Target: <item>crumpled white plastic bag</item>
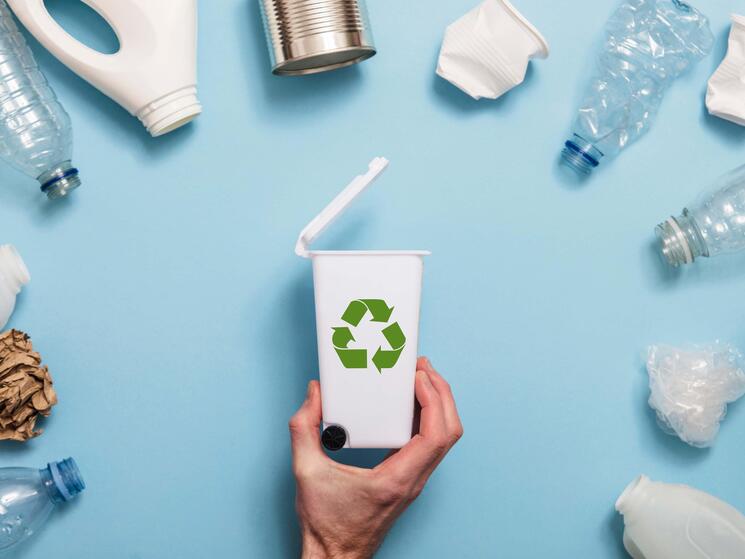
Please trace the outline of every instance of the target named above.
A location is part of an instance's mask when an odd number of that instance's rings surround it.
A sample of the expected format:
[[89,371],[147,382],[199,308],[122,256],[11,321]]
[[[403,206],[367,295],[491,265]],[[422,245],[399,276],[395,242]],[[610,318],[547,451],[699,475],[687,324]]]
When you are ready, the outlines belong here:
[[659,424],[666,432],[676,435],[691,446],[704,448],[712,445],[719,431],[720,423],[726,415],[727,405],[735,401],[745,394],[745,372],[741,369],[742,355],[735,347],[728,344],[717,342],[707,345],[679,348],[663,345],[649,346],[647,364],[650,390],[649,405],[656,411]]

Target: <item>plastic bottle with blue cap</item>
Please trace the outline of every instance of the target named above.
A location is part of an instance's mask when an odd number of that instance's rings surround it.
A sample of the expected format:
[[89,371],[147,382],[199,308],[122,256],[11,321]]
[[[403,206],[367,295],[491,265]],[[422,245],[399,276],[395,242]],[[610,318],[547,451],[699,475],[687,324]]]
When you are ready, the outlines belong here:
[[62,198],[82,184],[77,169],[72,164],[72,128],[70,119],[39,68],[5,1],[0,0],[0,50],[2,54],[0,68],[0,157],[18,170],[38,181],[42,191],[50,199]]
[[605,39],[598,57],[597,67],[579,107],[570,138],[566,140],[562,154],[562,161],[581,175],[590,174],[603,160],[616,155],[646,133],[650,128],[667,89],[677,78],[711,51],[714,41],[707,17],[683,0],[624,0],[608,21],[605,32]]
[[0,468],[0,553],[21,543],[37,532],[46,521],[53,510],[59,505],[70,501],[85,489],[85,484],[75,461],[71,457],[57,462],[51,462],[43,469],[11,467]]

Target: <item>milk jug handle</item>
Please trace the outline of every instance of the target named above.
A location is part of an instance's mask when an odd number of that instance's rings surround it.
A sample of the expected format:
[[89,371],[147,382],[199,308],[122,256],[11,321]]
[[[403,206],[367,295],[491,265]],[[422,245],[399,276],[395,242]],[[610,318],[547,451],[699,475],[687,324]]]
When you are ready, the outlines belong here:
[[294,252],[305,259],[310,257],[309,247],[313,241],[325,231],[328,226],[336,220],[348,207],[388,166],[388,160],[382,157],[377,157],[370,162],[367,173],[356,177],[306,226],[300,234]]
[[[82,65],[100,65],[108,56],[88,47],[73,37],[62,28],[47,10],[43,0],[7,0],[16,15],[28,30],[42,45],[61,61],[69,66],[78,67]],[[118,0],[81,0],[97,12],[114,28],[112,24],[112,10],[116,10],[115,5]]]

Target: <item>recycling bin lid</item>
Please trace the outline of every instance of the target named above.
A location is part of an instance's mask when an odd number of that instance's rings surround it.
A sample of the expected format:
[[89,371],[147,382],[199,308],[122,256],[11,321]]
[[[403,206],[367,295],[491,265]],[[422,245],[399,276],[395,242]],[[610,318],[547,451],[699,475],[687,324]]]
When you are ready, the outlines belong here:
[[375,181],[389,165],[389,161],[383,157],[376,157],[369,164],[367,172],[354,178],[301,232],[295,247],[295,253],[304,258],[311,258],[311,253],[309,248],[313,241],[325,231],[328,226],[332,223],[350,206],[353,201]]

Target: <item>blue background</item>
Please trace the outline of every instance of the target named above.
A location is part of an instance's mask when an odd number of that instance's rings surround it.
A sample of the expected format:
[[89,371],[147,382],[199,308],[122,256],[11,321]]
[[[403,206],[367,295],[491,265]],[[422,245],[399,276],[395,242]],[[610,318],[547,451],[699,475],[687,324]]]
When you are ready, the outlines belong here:
[[[653,248],[653,226],[681,208],[718,175],[743,162],[745,129],[707,116],[703,102],[706,81],[725,53],[729,12],[743,7],[734,0],[702,1],[716,36],[715,52],[670,89],[651,133],[580,185],[564,176],[556,162],[614,0],[518,1],[518,7],[548,37],[551,58],[533,63],[525,84],[498,101],[475,102],[433,74],[444,27],[476,4],[474,0],[370,3],[379,55],[358,67],[307,78],[272,77],[255,0],[220,0],[199,3],[199,89],[205,112],[193,125],[153,140],[136,119],[68,71],[32,41],[40,64],[74,121],[76,162],[85,183],[67,202],[47,203],[34,181],[4,166],[0,170],[0,241],[17,244],[33,275],[10,325],[29,332],[53,373],[60,400],[41,437],[27,444],[0,444],[1,465],[38,465],[70,455],[77,458],[89,487],[83,496],[62,511],[16,557],[106,557],[110,559],[295,557],[299,550],[286,423],[317,370],[311,267],[292,253],[298,231],[376,154],[393,161],[386,174],[319,243],[319,249],[427,249],[420,346],[453,385],[466,434],[391,532],[378,557],[625,557],[614,500],[630,480],[642,472],[661,480],[693,484],[745,509],[744,405],[733,406],[713,450],[695,450],[660,432],[649,409],[643,355],[648,343],[726,340],[745,348],[743,288],[745,255],[700,262],[676,275],[659,264]],[[68,1],[56,0],[54,13],[75,33],[89,26]],[[346,462],[373,463],[378,452],[344,454]],[[107,39],[88,31],[92,44],[108,48]]]

